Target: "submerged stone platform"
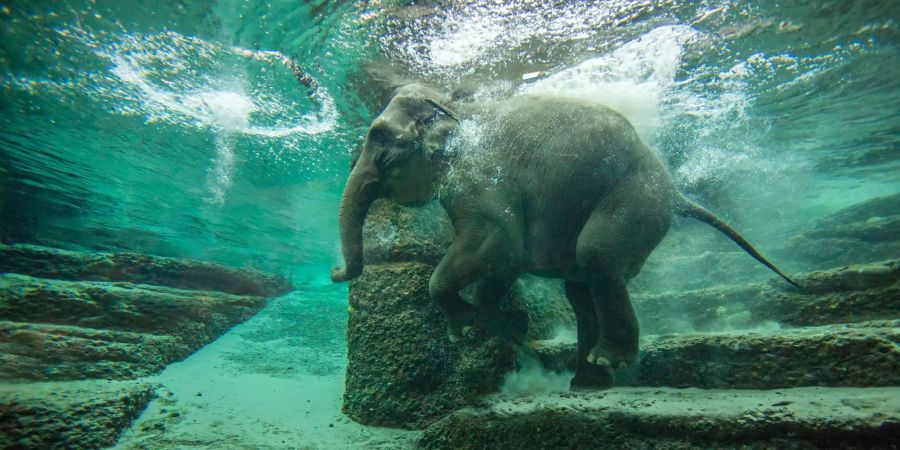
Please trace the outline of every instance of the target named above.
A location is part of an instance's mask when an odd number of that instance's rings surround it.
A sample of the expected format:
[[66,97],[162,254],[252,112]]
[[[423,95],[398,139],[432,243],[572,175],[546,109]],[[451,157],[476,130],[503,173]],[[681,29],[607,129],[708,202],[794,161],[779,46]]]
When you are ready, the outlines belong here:
[[129,380],[160,372],[167,364],[184,358],[262,309],[269,297],[291,290],[290,282],[281,277],[252,270],[237,269],[211,263],[124,253],[81,253],[28,245],[0,246],[0,417],[0,448],[97,448],[112,444],[119,433],[140,412],[153,395],[153,387]]
[[[641,355],[639,365],[633,369],[616,371],[617,385],[757,389],[766,389],[808,386],[900,386],[900,320],[788,329],[754,330],[738,332],[699,333],[646,336],[641,340]],[[573,370],[575,362],[575,343],[533,342],[532,348],[544,366],[551,371]]]
[[587,393],[555,393],[523,397],[495,397],[485,407],[460,409],[427,428],[418,448],[464,450],[613,448],[618,449],[804,449],[819,448],[850,449],[895,448],[900,442],[900,388],[827,388],[815,387],[761,391],[652,388],[616,388],[610,391]]

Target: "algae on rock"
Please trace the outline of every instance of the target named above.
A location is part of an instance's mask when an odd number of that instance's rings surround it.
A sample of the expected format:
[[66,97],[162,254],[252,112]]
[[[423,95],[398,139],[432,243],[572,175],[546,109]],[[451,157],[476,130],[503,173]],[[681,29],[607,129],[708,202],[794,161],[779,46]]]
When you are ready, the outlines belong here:
[[498,391],[505,374],[516,368],[517,344],[512,330],[528,329],[526,340],[552,338],[558,329],[574,324],[574,316],[557,283],[526,276],[519,280],[499,307],[500,313],[512,319],[486,327],[476,327],[475,336],[455,344],[448,340],[445,320],[429,297],[428,282],[432,272],[452,239],[452,232],[445,212],[434,202],[422,208],[407,208],[387,202],[376,202],[368,218],[365,230],[366,267],[361,276],[349,284],[348,360],[344,412],[357,421],[366,424],[420,428],[461,407],[481,403],[483,395]]

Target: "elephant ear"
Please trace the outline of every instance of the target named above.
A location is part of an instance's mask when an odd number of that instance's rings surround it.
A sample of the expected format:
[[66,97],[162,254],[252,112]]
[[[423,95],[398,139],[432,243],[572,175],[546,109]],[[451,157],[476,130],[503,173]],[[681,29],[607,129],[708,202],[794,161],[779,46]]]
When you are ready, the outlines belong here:
[[435,100],[430,98],[426,98],[425,101],[429,103],[436,108],[436,110],[443,113],[453,120],[458,123],[460,122],[457,115],[451,110],[445,106]]
[[[422,122],[423,129],[423,137],[422,144],[427,157],[431,159],[442,153],[445,146],[448,135],[459,123],[458,117],[451,109],[432,99],[427,98],[424,100],[435,108],[434,112],[430,115]],[[441,114],[452,120],[442,120],[438,117]]]

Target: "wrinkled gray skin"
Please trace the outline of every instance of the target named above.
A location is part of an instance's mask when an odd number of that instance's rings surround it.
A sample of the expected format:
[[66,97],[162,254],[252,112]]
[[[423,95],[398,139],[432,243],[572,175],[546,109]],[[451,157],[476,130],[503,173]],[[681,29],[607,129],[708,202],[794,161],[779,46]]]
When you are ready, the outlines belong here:
[[[572,388],[605,388],[613,385],[612,368],[630,367],[637,363],[639,329],[626,286],[668,231],[674,213],[695,217],[720,229],[759,260],[793,283],[760,255],[733,230],[711,214],[681,197],[662,163],[640,140],[627,119],[606,107],[578,99],[555,97],[518,96],[478,111],[482,134],[477,150],[483,152],[482,165],[472,164],[444,149],[449,132],[458,125],[458,118],[449,107],[449,96],[417,83],[401,87],[383,112],[374,120],[359,158],[346,184],[340,211],[340,229],[345,267],[332,269],[332,278],[336,283],[357,277],[363,268],[362,227],[372,201],[383,196],[405,205],[419,205],[438,195],[451,220],[457,236],[430,278],[429,294],[447,320],[450,339],[456,342],[477,324],[503,321],[494,308],[522,272],[565,279],[565,290],[577,318],[578,362]],[[474,282],[474,305],[461,300],[459,291]]]

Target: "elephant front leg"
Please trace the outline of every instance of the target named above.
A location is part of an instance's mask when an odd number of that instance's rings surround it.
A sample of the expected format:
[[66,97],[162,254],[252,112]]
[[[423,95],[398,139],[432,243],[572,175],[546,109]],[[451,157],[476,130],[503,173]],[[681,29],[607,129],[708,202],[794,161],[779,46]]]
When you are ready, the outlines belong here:
[[449,340],[455,343],[460,341],[465,335],[470,334],[476,317],[476,308],[462,299],[459,294],[460,290],[473,281],[476,275],[474,270],[466,270],[453,261],[448,261],[446,255],[429,279],[429,293],[432,300],[441,312],[447,323]]
[[[511,257],[503,235],[487,224],[458,231],[457,237],[451,245],[446,254],[436,268],[429,281],[429,294],[447,321],[449,338],[453,342],[457,342],[470,332],[476,321],[477,308],[463,300],[459,294],[460,290],[479,279],[491,280],[496,278],[499,268],[510,268]],[[501,291],[504,295],[509,286],[509,282],[505,281],[499,285],[493,284],[486,285],[482,283],[476,291],[477,303],[486,303],[483,297],[489,294],[492,296]]]

